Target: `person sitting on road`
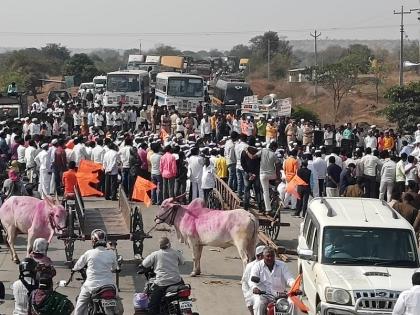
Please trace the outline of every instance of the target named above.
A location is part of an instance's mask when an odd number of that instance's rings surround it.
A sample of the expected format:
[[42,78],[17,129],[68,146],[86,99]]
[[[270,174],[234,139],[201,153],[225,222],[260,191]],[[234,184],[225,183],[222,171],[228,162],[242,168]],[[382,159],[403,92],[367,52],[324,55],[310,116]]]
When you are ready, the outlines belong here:
[[63,173],[62,181],[64,188],[64,199],[74,199],[75,194],[75,190],[74,189],[77,184],[76,169],[76,165],[75,161],[70,161],[68,165],[69,170]]
[[247,264],[243,273],[242,279],[241,281],[242,285],[242,289],[245,301],[248,309],[252,315],[254,314],[253,309],[254,302],[253,300],[252,283],[250,278],[250,274],[253,266],[259,261],[264,258],[263,257],[263,253],[265,246],[261,245],[256,248],[255,255],[255,260]]
[[175,250],[171,248],[171,243],[167,237],[162,237],[159,242],[160,250],[153,252],[145,258],[142,264],[143,267],[148,268],[153,267],[156,277],[150,298],[148,315],[154,315],[159,314],[159,308],[161,300],[165,293],[167,288],[173,285],[183,284],[179,269],[179,265],[184,264],[184,259],[180,251]]
[[25,258],[20,262],[19,267],[19,279],[13,283],[12,288],[15,304],[13,315],[28,315],[29,296],[31,292],[37,288],[37,285],[35,280],[36,274],[37,263],[34,259],[30,258]]
[[396,303],[393,310],[392,315],[413,315],[420,314],[420,269],[417,269],[412,276],[412,283],[413,287],[409,289],[404,291],[400,294]]
[[286,289],[288,285],[290,287],[294,284],[295,280],[288,269],[286,264],[284,262],[275,259],[275,253],[274,248],[266,247],[263,252],[263,260],[257,262],[252,268],[250,276],[250,280],[254,277],[259,279],[258,283],[253,282],[254,304],[254,315],[265,315],[267,306],[270,300],[263,294],[267,293],[275,296],[279,293],[283,293]]
[[83,315],[87,314],[88,305],[90,301],[92,293],[94,290],[106,285],[111,285],[115,286],[115,278],[112,272],[117,270],[117,258],[115,252],[107,249],[107,235],[102,229],[94,229],[91,234],[91,239],[93,248],[85,252],[77,261],[72,270],[75,271],[79,271],[83,269],[87,266],[86,275],[86,279],[80,290],[75,309],[74,315]]

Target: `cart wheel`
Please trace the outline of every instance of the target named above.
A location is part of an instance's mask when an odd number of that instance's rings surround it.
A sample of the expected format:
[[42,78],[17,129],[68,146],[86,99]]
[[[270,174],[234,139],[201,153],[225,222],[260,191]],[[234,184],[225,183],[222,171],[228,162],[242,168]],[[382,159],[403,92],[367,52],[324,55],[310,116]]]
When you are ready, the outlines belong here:
[[65,252],[67,264],[68,264],[72,265],[74,249],[74,238],[73,240],[74,232],[74,214],[71,208],[70,208],[68,213],[67,220],[67,236],[64,240]]
[[133,213],[132,211],[131,227],[131,231],[133,238],[132,237],[133,247],[133,252],[135,257],[142,257],[143,251],[143,242],[145,237],[143,221],[142,215],[140,209],[137,207],[135,207]]
[[218,191],[214,189],[209,193],[208,199],[205,201],[206,203],[207,208],[212,209],[219,210],[223,209],[223,199],[219,191]]
[[271,202],[272,210],[274,210],[273,222],[268,226],[267,227],[267,235],[269,235],[272,240],[277,240],[278,234],[279,236],[281,217],[281,204],[278,197],[274,197]]

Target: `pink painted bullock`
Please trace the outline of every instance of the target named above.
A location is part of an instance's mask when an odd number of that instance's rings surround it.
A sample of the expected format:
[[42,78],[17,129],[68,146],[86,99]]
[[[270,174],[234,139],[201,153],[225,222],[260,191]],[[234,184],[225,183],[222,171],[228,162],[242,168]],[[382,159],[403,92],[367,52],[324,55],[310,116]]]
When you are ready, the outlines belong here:
[[11,250],[12,260],[18,264],[19,260],[14,247],[16,238],[19,233],[28,234],[27,247],[27,252],[29,256],[33,243],[36,238],[46,238],[50,243],[55,231],[59,232],[66,226],[66,211],[62,205],[47,196],[43,201],[33,197],[23,196],[12,196],[6,200],[0,208],[0,220],[7,235],[7,242]]
[[211,246],[225,248],[232,246],[236,247],[243,262],[244,266],[253,258],[256,244],[257,244],[259,223],[257,219],[250,213],[242,209],[226,211],[206,208],[203,199],[195,199],[188,205],[180,205],[174,198],[164,200],[155,221],[160,223],[164,222],[175,227],[179,240],[189,245],[193,251],[193,270],[191,275],[194,276],[201,274],[200,266],[200,262],[203,246]]

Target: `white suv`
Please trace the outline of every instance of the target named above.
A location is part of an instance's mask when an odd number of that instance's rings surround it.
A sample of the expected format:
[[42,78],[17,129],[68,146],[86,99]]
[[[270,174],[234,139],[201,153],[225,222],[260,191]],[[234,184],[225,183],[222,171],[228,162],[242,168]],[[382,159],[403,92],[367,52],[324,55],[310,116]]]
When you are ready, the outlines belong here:
[[412,274],[419,266],[419,258],[415,233],[411,225],[395,211],[384,202],[376,199],[352,198],[341,198],[315,198],[310,204],[304,221],[301,225],[298,243],[298,267],[303,276],[303,290],[307,299],[307,304],[312,314],[333,315],[368,314],[391,314],[397,298],[402,291],[410,288]]

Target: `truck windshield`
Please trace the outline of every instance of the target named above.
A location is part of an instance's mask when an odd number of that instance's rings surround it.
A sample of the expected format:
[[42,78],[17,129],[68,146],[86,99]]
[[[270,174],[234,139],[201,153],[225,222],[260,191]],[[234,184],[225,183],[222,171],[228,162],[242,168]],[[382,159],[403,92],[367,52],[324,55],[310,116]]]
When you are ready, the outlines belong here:
[[168,86],[168,90],[167,94],[171,96],[186,97],[203,97],[203,80],[196,78],[169,78]]
[[108,75],[107,82],[107,90],[113,92],[136,92],[140,91],[140,87],[139,82],[138,75],[130,74],[115,74],[113,75]]
[[105,86],[106,84],[106,79],[96,79],[95,81],[94,79],[94,84],[97,85],[101,85]]
[[232,85],[227,87],[226,92],[226,97],[225,101],[226,103],[235,104],[242,104],[243,100],[244,97],[252,95],[252,94],[250,90],[247,86],[239,85]]
[[414,239],[413,234],[410,230],[400,229],[376,228],[363,228],[357,227],[353,228],[335,227],[326,227],[324,231],[322,251],[322,262],[328,264],[345,265],[349,264],[354,265],[366,265],[392,267],[401,267],[416,268],[419,266],[416,246]]

